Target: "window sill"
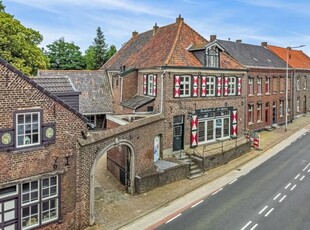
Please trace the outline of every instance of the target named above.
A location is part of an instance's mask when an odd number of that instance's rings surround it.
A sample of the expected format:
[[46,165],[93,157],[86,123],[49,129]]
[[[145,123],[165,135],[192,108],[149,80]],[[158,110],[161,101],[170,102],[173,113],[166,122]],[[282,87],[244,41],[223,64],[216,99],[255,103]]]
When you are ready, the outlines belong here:
[[264,121],[258,120],[257,123],[258,124],[263,122]]
[[270,95],[270,93],[265,93],[265,95]]
[[253,122],[249,122],[248,125],[254,125],[254,123]]

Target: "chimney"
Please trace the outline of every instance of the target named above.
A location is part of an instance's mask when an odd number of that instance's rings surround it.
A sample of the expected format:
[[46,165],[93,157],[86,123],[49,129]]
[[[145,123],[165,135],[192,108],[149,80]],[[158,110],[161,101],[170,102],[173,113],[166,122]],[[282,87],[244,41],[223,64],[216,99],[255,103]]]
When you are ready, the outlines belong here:
[[181,17],[181,13],[177,19],[176,17],[176,23],[183,22],[184,22],[184,18]]
[[158,28],[157,23],[155,23],[155,25],[153,27],[153,36],[158,32],[159,26]]
[[243,40],[239,39],[235,41],[238,43],[241,43],[242,41]]
[[269,44],[266,42],[261,42],[261,46],[267,47],[266,46]]
[[215,35],[210,35],[210,42],[211,42],[217,39],[217,36]]
[[138,37],[138,33],[139,32],[135,31],[133,32],[132,33],[132,38],[137,38]]

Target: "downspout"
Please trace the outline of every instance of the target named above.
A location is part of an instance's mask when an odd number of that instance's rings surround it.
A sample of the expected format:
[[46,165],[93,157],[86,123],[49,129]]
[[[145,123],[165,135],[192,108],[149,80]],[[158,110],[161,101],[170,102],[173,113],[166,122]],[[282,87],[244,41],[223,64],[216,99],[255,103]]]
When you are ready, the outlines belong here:
[[122,96],[123,98],[123,77],[120,77],[119,75],[121,82],[120,80],[121,86],[121,92],[120,99],[119,103],[123,101]]
[[295,104],[297,101],[296,89],[297,87],[296,75],[296,71],[294,68],[293,71],[291,73],[292,81],[294,85],[293,85],[292,89],[293,89],[291,93],[291,110],[292,115],[290,120],[291,120],[292,123],[296,115],[295,107],[296,108]]
[[160,108],[160,112],[162,115],[163,111],[163,101],[164,95],[163,96],[164,89],[163,91],[164,83],[164,76],[166,72],[166,70],[164,70],[161,75],[161,95]]

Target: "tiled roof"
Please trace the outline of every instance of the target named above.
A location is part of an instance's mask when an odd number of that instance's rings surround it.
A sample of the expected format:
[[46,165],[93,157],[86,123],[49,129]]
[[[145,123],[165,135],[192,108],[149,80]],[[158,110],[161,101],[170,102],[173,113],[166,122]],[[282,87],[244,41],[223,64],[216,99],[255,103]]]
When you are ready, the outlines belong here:
[[38,78],[33,78],[36,82],[49,91],[53,93],[66,93],[77,92],[71,82],[68,77],[36,77]]
[[[145,68],[165,66],[182,67],[205,67],[193,53],[189,50],[189,47],[203,47],[209,42],[184,22],[183,18],[178,17],[175,23],[165,26],[157,28],[157,32],[153,34],[153,30],[142,33],[132,37],[109,61],[102,66],[102,69],[111,70],[119,70],[121,66],[125,66],[126,68]],[[222,61],[226,64],[224,66],[228,68],[236,68],[236,66],[240,66],[235,60],[227,58],[224,54]]]
[[144,96],[135,95],[135,96],[129,99],[122,102],[121,103],[122,106],[127,107],[132,109],[136,109],[154,100],[155,99],[154,97]]
[[235,42],[222,40],[217,40],[218,43],[225,48],[226,52],[234,58],[243,65],[247,67],[256,67],[281,68],[285,68],[286,66],[285,62],[284,62],[273,53],[269,51],[266,47],[239,42]]
[[288,63],[291,67],[296,68],[310,68],[310,57],[308,56],[300,50],[295,50],[293,49],[289,50],[286,48],[276,46],[268,45],[267,44],[268,49],[269,49],[277,55],[284,61],[286,62],[287,58],[287,52],[288,50],[289,58]]
[[81,113],[85,115],[89,114],[93,114],[112,113],[113,109],[112,103],[113,99],[110,85],[109,80],[104,71],[96,70],[38,70],[38,76],[60,77],[58,76],[68,77],[76,90],[81,92],[79,103],[79,108]]

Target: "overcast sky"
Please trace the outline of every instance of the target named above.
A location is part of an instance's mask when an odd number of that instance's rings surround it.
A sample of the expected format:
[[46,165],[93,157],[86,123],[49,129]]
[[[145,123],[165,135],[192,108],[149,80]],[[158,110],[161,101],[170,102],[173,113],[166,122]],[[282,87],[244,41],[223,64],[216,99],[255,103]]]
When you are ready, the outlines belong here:
[[68,42],[73,42],[80,47],[83,53],[91,45],[96,35],[96,29],[100,26],[104,33],[108,45],[115,45],[118,49],[129,40],[133,31],[143,32],[151,29],[156,22],[161,27],[175,22],[175,18],[181,14],[187,24],[209,40],[209,36],[215,34],[220,39],[242,40],[242,42],[259,45],[263,40],[271,44],[285,47],[290,46],[307,45],[302,50],[310,56],[310,0],[184,0],[2,0],[7,13],[11,14],[24,25],[40,32],[44,37],[42,47],[62,37]]

